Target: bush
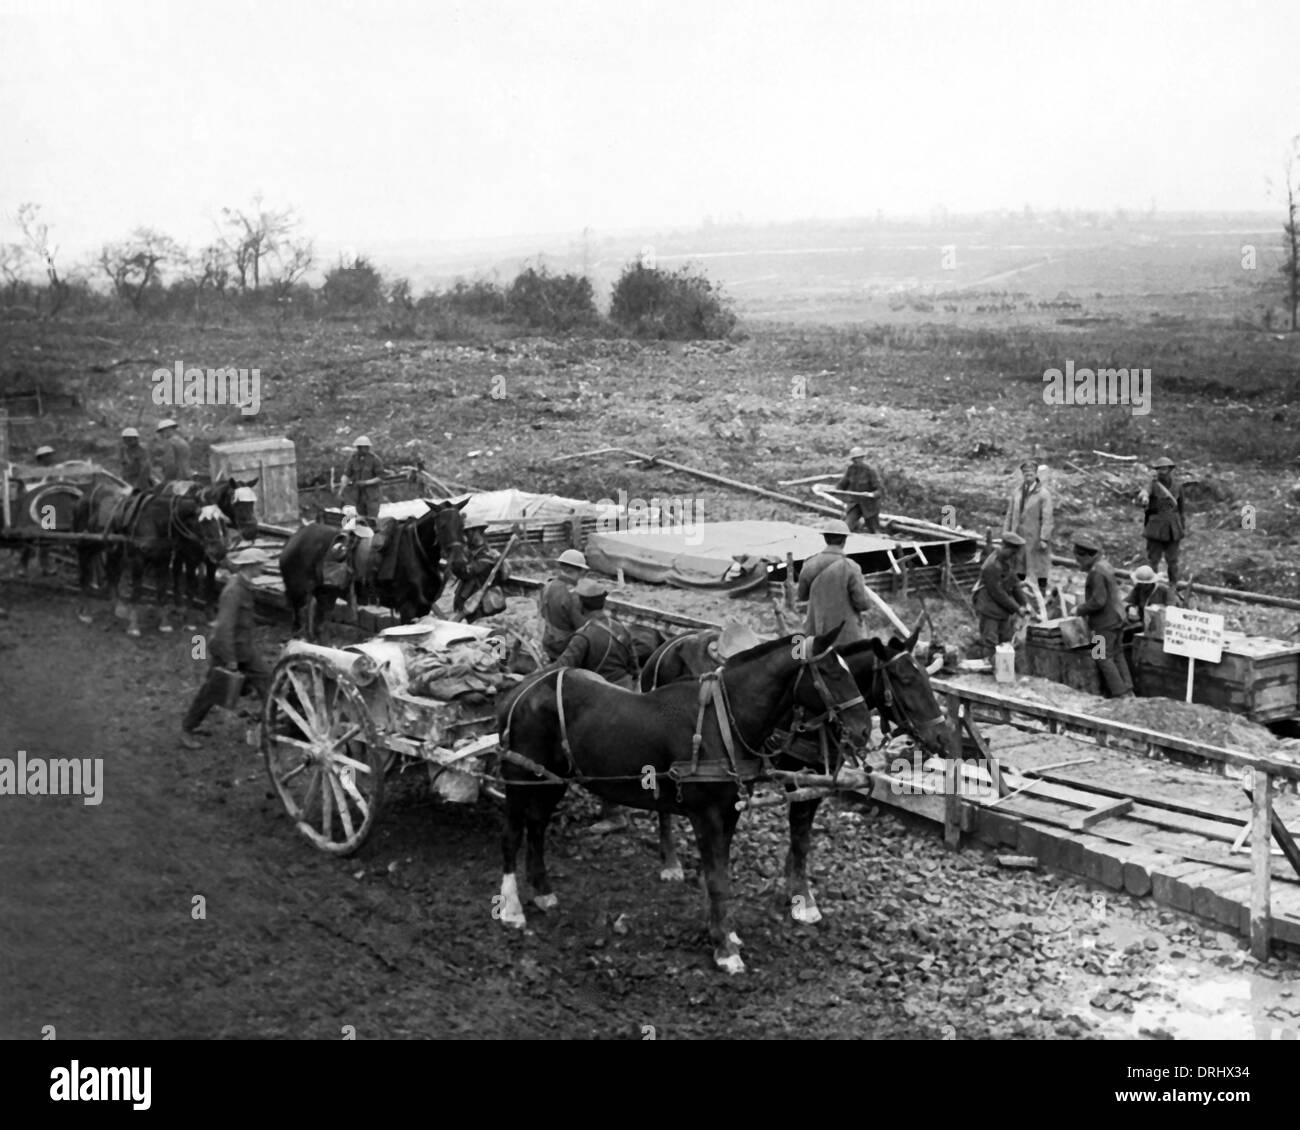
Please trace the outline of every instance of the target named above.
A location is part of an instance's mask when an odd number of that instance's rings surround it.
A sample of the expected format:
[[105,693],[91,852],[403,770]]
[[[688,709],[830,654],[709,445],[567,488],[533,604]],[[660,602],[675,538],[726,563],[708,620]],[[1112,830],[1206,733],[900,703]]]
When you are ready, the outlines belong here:
[[693,274],[685,265],[672,273],[634,263],[627,266],[615,285],[611,300],[610,317],[637,336],[679,339],[726,338],[736,326],[737,318],[721,288],[702,275]]
[[532,327],[560,331],[594,323],[598,318],[592,285],[586,277],[572,274],[550,275],[544,266],[540,268],[529,267],[515,278],[505,295],[510,316],[524,321]]
[[451,291],[434,297],[454,312],[481,317],[499,316],[507,312],[507,302],[504,290],[492,282],[481,279],[470,282],[458,278]]
[[385,285],[379,271],[364,256],[357,256],[349,266],[341,262],[327,273],[321,289],[321,294],[328,309],[332,311],[374,310],[383,303],[385,295]]

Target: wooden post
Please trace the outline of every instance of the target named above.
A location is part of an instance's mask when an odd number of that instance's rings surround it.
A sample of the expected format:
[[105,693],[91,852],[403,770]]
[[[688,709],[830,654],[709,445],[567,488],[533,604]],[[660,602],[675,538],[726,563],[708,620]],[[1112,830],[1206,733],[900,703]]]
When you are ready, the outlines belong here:
[[1253,877],[1251,893],[1250,938],[1252,955],[1259,961],[1267,961],[1270,949],[1271,919],[1270,890],[1271,864],[1271,796],[1272,780],[1266,770],[1255,769],[1252,803],[1252,857]]
[[1192,704],[1193,689],[1194,667],[1195,662],[1194,658],[1188,657],[1188,665],[1186,689],[1185,701]]
[[[946,789],[944,811],[945,845],[953,849],[959,847],[961,838],[961,802],[959,791],[960,773],[945,774],[945,781],[953,786]],[[949,692],[946,696],[949,748],[949,756],[954,767],[959,767],[962,749],[961,699],[955,692]]]
[[793,552],[786,552],[786,574],[784,584],[784,601],[787,608],[793,611],[796,607],[796,600],[797,590],[794,578],[795,574]]

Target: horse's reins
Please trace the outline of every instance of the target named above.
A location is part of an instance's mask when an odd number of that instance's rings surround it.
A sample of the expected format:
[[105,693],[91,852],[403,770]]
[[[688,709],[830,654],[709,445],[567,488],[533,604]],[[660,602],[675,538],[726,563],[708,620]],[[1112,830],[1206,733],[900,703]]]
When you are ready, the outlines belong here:
[[[885,662],[878,665],[874,682],[878,682],[883,688],[883,695],[878,696],[890,714],[892,719],[901,730],[910,734],[919,741],[921,737],[919,726],[901,697],[894,695],[888,670],[889,666],[904,658],[911,658],[910,652],[902,652]],[[940,715],[928,721],[931,725],[940,720]]]

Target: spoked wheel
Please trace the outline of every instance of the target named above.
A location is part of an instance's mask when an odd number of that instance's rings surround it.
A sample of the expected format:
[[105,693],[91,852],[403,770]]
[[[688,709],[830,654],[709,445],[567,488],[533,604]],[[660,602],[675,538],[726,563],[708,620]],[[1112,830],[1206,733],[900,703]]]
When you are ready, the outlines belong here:
[[382,802],[387,751],[380,747],[371,713],[356,687],[316,657],[295,655],[282,659],[274,669],[263,712],[261,746],[271,781],[299,831],[319,849],[344,856],[359,848],[370,833]]

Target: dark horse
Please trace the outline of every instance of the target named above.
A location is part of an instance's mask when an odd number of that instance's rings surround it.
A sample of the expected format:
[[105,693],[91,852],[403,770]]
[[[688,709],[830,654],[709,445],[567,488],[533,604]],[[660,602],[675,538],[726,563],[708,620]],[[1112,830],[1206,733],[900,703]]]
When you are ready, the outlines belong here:
[[78,500],[73,513],[73,531],[106,535],[108,540],[101,547],[79,542],[78,551],[82,605],[78,618],[87,623],[91,621],[85,601],[90,592],[95,561],[102,555],[108,593],[120,599],[118,589],[125,563],[130,569],[132,585],[127,613],[129,636],[140,636],[138,612],[146,569],[153,571],[160,614],[160,632],[172,631],[167,612],[168,586],[172,556],[180,544],[191,544],[213,561],[220,560],[226,552],[224,519],[219,510],[194,499],[133,490],[116,484],[98,483]]
[[[235,528],[244,539],[251,541],[257,533],[253,488],[259,480],[242,481],[231,477],[216,483],[207,484],[188,480],[173,481],[158,489],[161,495],[196,499],[203,507],[215,507],[224,521]],[[205,582],[202,601],[208,615],[213,614],[218,596],[216,573],[219,562],[194,542],[183,540],[176,544],[171,563],[172,585],[178,603],[191,608],[197,592],[197,572],[201,566],[205,571]],[[205,518],[215,517],[209,510]],[[185,596],[181,597],[183,583]]]
[[[888,735],[890,725],[911,735],[925,750],[942,755],[946,750],[943,720],[927,676],[933,672],[921,666],[912,654],[920,624],[905,641],[894,637],[886,644],[875,638],[855,642],[836,649],[846,663],[869,707],[880,717],[882,735]],[[780,737],[774,768],[791,771],[813,768],[834,774],[843,761],[836,734],[817,717],[798,717],[797,710],[777,725]],[[720,634],[716,628],[674,637],[654,653],[642,668],[641,689],[646,692],[681,679],[696,678],[722,664],[711,648]],[[807,875],[814,821],[820,797],[789,803],[790,847],[784,871],[794,919],[811,924],[822,920]],[[670,813],[659,812],[660,879],[679,881],[685,877],[676,853]]]
[[[405,519],[391,531],[385,552],[396,555],[391,577],[387,577],[383,569],[373,585],[384,604],[398,613],[403,625],[427,614],[443,592],[447,575],[440,561],[444,556],[455,575],[464,576],[467,562],[462,511],[467,499],[457,503],[425,500],[431,509],[419,518]],[[293,613],[293,630],[304,630],[308,639],[318,639],[319,629],[336,600],[347,595],[346,590],[326,585],[324,578],[325,557],[341,530],[319,521],[300,528],[291,537],[280,554],[279,563],[287,598]]]
[[[838,629],[819,637],[789,636],[736,655],[719,676],[677,683],[643,694],[614,687],[592,672],[553,668],[525,681],[498,704],[497,721],[503,753],[501,770],[506,782],[506,817],[502,840],[503,880],[494,915],[517,928],[526,924],[515,875],[518,852],[526,830],[528,842],[528,873],[538,907],[545,910],[557,904],[544,865],[544,833],[570,779],[576,780],[598,796],[626,806],[688,816],[694,828],[708,892],[709,928],[716,963],[729,973],[743,972],[739,940],[730,925],[730,850],[743,788],[750,789],[763,768],[758,754],[780,719],[794,707],[830,713],[840,721],[850,742],[866,743],[871,718],[850,672],[831,646]],[[529,764],[542,768],[541,779]]]

